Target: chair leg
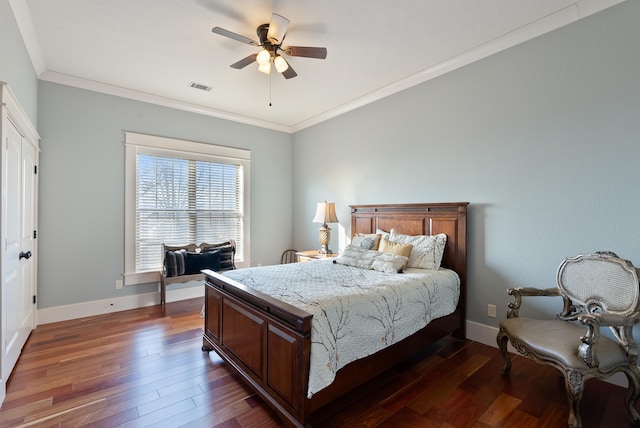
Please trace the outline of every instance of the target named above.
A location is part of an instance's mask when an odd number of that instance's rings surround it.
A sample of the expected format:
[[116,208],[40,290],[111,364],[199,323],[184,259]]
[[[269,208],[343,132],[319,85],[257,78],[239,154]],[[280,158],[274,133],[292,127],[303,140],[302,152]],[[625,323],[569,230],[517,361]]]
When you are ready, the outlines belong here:
[[502,369],[502,373],[506,375],[510,374],[511,366],[511,359],[507,347],[508,342],[509,338],[504,331],[500,329],[497,336],[497,343],[501,353],[505,362],[505,363]]
[[632,423],[637,426],[640,425],[640,415],[636,409],[635,405],[637,401],[640,394],[640,372],[634,362],[629,369],[629,371],[625,371],[628,381],[629,386],[628,387],[626,397],[626,402],[630,415],[632,419]]
[[569,409],[568,428],[581,428],[582,424],[579,409],[580,402],[583,394],[584,386],[583,377],[581,373],[573,371],[563,372],[565,381],[566,392],[569,403]]
[[161,290],[160,289],[161,295],[161,305],[164,306],[166,302],[166,285],[164,279],[165,278],[161,278],[160,286]]

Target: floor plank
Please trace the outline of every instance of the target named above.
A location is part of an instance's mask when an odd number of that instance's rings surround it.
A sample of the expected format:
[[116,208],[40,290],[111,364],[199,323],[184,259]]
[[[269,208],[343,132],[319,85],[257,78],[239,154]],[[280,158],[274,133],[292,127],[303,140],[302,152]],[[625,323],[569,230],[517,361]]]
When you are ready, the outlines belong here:
[[[276,414],[240,380],[214,352],[201,352],[203,322],[200,316],[201,298],[166,304],[165,308],[156,306],[39,326],[31,335],[7,385],[7,397],[0,410],[0,427],[161,427],[270,428],[283,426]],[[563,381],[554,369],[539,365],[523,357],[514,356],[511,376],[503,376],[500,371],[503,361],[497,349],[469,341],[444,339],[319,411],[313,418],[313,427],[424,427],[428,428],[565,427],[568,413]],[[628,427],[630,420],[624,405],[624,389],[604,382],[588,381],[583,400],[582,415],[585,428]]]

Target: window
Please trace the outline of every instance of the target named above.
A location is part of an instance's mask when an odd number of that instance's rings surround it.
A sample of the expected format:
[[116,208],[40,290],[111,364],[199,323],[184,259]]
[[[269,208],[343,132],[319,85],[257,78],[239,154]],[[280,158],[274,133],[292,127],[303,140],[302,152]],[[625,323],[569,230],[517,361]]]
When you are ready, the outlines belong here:
[[236,263],[240,266],[248,264],[248,215],[249,151],[231,148],[132,133],[126,132],[125,137],[126,178],[125,227],[125,285],[158,281],[162,262],[161,244],[215,243],[231,238],[237,241]]

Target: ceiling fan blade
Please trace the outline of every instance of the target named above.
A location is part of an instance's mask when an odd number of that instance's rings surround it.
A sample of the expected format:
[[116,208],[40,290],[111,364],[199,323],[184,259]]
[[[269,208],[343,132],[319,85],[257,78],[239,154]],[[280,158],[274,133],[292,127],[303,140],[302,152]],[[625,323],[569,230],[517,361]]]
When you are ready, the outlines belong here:
[[294,46],[289,46],[281,48],[287,55],[292,56],[304,57],[322,59],[326,59],[327,55],[327,49],[323,47],[316,47]]
[[272,12],[271,22],[270,20],[267,38],[273,45],[280,45],[283,41],[290,21],[286,18],[282,16]]
[[252,54],[229,66],[235,69],[241,69],[256,61],[257,54]]
[[289,63],[289,67],[281,74],[287,79],[289,79],[293,78],[297,76],[297,73],[293,69]]
[[212,32],[235,40],[243,43],[252,45],[259,46],[259,43],[249,38],[230,31],[220,27],[213,27]]

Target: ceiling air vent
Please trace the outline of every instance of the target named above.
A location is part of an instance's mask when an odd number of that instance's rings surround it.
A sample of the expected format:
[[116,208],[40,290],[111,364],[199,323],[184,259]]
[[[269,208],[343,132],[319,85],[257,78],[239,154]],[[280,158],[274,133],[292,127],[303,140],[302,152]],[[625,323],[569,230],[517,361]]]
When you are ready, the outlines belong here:
[[189,87],[209,92],[212,88],[209,86],[202,84],[194,82],[190,82]]

